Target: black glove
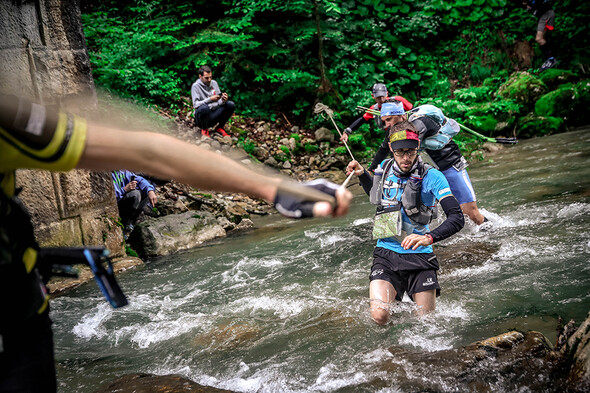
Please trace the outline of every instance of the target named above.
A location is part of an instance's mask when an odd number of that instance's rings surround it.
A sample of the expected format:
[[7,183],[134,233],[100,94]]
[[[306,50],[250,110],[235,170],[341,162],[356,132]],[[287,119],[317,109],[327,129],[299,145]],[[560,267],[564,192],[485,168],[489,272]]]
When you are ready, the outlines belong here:
[[300,218],[313,217],[313,207],[316,202],[322,201],[326,201],[335,205],[335,194],[339,187],[337,184],[322,179],[301,183],[287,183],[287,186],[279,186],[274,202],[276,210],[283,215],[292,218]]

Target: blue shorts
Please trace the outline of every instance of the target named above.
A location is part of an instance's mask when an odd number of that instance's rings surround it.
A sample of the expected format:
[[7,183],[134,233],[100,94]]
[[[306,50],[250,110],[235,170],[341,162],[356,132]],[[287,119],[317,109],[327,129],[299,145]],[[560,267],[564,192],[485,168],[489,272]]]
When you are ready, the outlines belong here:
[[458,172],[452,165],[451,167],[443,171],[442,172],[447,180],[451,189],[452,193],[455,197],[458,200],[459,204],[463,204],[476,201],[476,196],[468,174],[466,168]]

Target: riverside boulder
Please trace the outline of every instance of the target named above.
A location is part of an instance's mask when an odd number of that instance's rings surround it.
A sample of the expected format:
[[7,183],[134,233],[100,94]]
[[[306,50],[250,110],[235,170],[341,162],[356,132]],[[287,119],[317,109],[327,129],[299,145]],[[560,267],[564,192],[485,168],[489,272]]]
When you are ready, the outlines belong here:
[[529,108],[533,107],[537,99],[547,91],[547,86],[539,79],[527,72],[518,72],[511,75],[507,82],[501,85],[498,90],[498,94],[500,97],[513,99],[520,104],[524,105]]
[[323,127],[321,127],[315,131],[315,138],[318,143],[321,142],[327,142],[334,143],[335,140],[333,132],[327,128]]
[[149,218],[145,221],[138,224],[135,229],[131,234],[129,241],[140,257],[144,258],[164,255],[168,255],[177,251],[191,248],[218,237],[226,237],[226,232],[218,222],[215,216],[209,212],[197,211],[188,211],[184,213],[168,215],[163,217],[155,218]]
[[586,392],[590,391],[590,312],[585,320],[574,333],[567,340],[567,344],[561,348],[561,352],[569,361],[571,365],[569,370],[567,382],[568,388],[574,392]]

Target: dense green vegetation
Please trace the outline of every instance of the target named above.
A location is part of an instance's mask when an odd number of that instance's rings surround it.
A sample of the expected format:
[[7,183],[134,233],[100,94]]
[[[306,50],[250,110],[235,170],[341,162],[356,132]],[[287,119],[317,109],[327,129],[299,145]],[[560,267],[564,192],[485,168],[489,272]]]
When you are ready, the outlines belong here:
[[[515,69],[522,68],[515,53],[517,42],[531,42],[537,52],[531,72],[543,61],[534,40],[537,19],[522,8],[519,1],[495,0],[427,0],[411,2],[396,0],[223,0],[219,1],[143,0],[87,0],[83,5],[83,24],[97,85],[127,97],[179,111],[190,112],[190,87],[197,77],[198,66],[208,63],[214,70],[214,77],[238,104],[237,114],[274,120],[281,113],[293,121],[312,123],[320,120],[311,116],[313,105],[318,99],[333,108],[339,121],[346,124],[357,115],[356,106],[371,104],[369,88],[374,82],[385,82],[391,91],[418,103],[431,102],[445,107],[445,111],[490,135],[507,130],[530,113],[555,117],[563,114],[543,112],[542,103],[520,101],[508,93],[504,97],[494,94]],[[573,71],[572,84],[578,83],[590,63],[590,40],[587,30],[590,20],[590,2],[564,0],[556,2],[557,30],[553,38],[559,49],[560,69]],[[497,116],[504,114],[506,126],[497,128]],[[368,140],[380,137],[367,128],[364,133]],[[578,85],[578,90],[587,92],[587,88]]]

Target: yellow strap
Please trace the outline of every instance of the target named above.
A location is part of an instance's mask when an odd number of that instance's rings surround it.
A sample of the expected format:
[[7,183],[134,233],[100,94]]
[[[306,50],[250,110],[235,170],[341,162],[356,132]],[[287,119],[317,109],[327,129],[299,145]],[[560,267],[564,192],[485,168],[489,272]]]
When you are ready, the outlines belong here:
[[[35,249],[29,247],[24,251],[22,260],[25,266],[27,273],[30,274],[35,266],[36,264],[38,254]],[[49,301],[49,295],[45,294],[42,304],[37,311],[37,314],[41,314],[47,309]],[[45,292],[44,288],[41,289]],[[42,285],[41,283],[38,284]]]
[[23,256],[22,260],[25,266],[26,270],[29,275],[35,266],[37,259],[37,252],[35,249],[28,247],[23,254]]
[[46,309],[49,303],[49,295],[45,295],[43,304],[42,305],[37,311],[37,314],[42,314]]

